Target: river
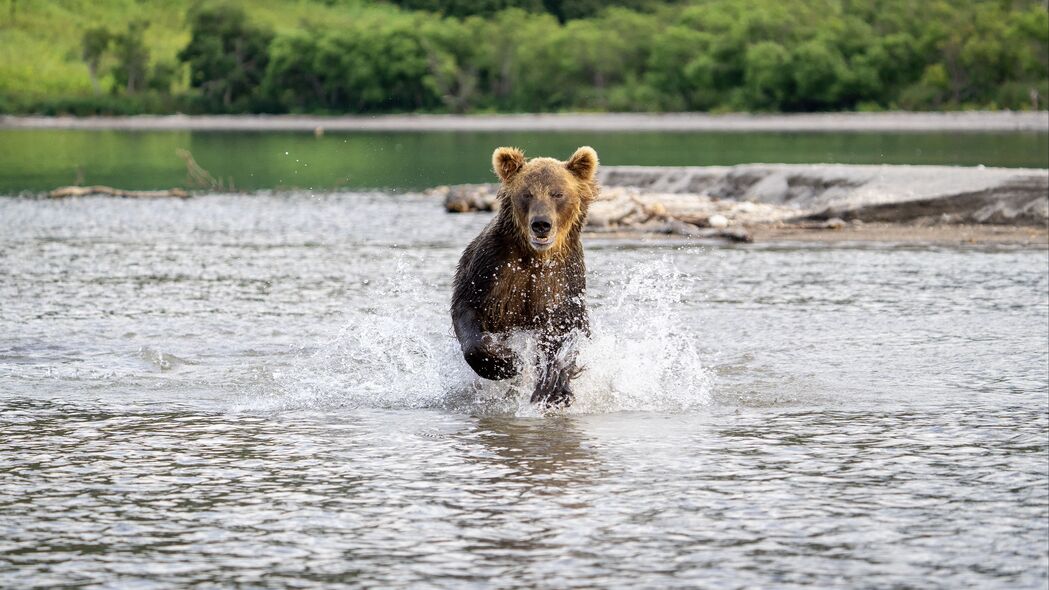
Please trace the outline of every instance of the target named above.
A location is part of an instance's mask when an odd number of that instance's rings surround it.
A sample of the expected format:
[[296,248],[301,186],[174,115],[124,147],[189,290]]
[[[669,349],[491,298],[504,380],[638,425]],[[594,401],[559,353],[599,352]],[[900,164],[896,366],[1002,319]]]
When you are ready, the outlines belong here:
[[89,198],[58,201],[22,197],[0,198],[0,587],[400,587],[497,588],[834,587],[1045,588],[1049,574],[1049,253],[1037,248],[785,243],[728,246],[686,241],[586,239],[593,338],[582,345],[578,400],[568,411],[543,416],[527,403],[530,375],[505,383],[479,382],[458,355],[447,310],[452,272],[460,251],[488,219],[483,215],[446,215],[434,199],[407,192],[291,192],[144,201]]

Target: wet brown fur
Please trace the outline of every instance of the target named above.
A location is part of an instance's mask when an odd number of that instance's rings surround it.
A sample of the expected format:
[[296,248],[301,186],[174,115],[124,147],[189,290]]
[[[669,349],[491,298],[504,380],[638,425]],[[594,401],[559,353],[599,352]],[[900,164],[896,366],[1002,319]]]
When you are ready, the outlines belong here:
[[[498,343],[507,333],[520,329],[536,331],[539,336],[541,361],[540,379],[532,401],[566,404],[572,400],[568,381],[577,371],[571,358],[559,362],[552,360],[572,331],[588,332],[585,302],[585,265],[580,237],[589,205],[599,191],[594,176],[597,165],[596,152],[584,146],[565,163],[548,157],[526,160],[523,153],[513,148],[499,148],[493,155],[493,167],[502,182],[499,192],[500,206],[498,214],[462,254],[456,274],[452,304],[453,325],[468,364],[483,378],[504,379],[520,372],[509,352]],[[542,253],[531,245],[531,221],[540,217],[551,220],[553,244]]]

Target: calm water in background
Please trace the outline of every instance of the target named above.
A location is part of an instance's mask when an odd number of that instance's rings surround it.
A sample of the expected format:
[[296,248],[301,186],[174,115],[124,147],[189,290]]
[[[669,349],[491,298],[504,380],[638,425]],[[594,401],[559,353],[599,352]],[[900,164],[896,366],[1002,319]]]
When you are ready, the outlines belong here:
[[1049,136],[1043,133],[572,133],[450,133],[330,133],[319,138],[307,133],[261,132],[149,132],[54,130],[0,130],[0,194],[44,191],[74,183],[103,184],[128,189],[156,189],[187,185],[186,167],[175,150],[189,149],[198,163],[226,185],[246,190],[297,187],[305,189],[352,188],[423,189],[434,185],[491,181],[490,156],[497,145],[516,145],[533,154],[567,157],[579,145],[594,145],[605,165],[728,165],[759,162],[809,163],[974,165],[1049,168]]
[[577,383],[578,402],[564,415],[539,416],[526,403],[531,376],[500,384],[478,383],[459,358],[446,314],[451,272],[461,249],[486,221],[483,215],[446,216],[434,200],[413,195],[288,193],[153,201],[0,199],[0,587],[111,586],[407,586],[525,588],[606,587],[944,587],[1045,588],[1049,573],[1049,253],[1038,249],[780,245],[724,246],[679,241],[587,241],[593,337],[580,352],[588,368]]

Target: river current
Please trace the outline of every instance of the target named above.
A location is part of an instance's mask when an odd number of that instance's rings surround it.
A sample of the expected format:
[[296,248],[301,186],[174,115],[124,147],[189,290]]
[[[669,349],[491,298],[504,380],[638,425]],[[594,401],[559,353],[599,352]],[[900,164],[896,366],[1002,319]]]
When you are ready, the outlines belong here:
[[586,238],[592,336],[579,353],[587,369],[576,382],[577,401],[569,410],[542,415],[527,403],[532,375],[497,384],[476,380],[459,355],[446,308],[458,253],[489,219],[484,215],[446,215],[431,197],[377,193],[247,195],[175,200],[0,198],[0,587],[205,587],[690,588],[821,587],[1044,588],[1049,580],[1049,254],[1043,249],[794,243],[734,245],[666,240]]

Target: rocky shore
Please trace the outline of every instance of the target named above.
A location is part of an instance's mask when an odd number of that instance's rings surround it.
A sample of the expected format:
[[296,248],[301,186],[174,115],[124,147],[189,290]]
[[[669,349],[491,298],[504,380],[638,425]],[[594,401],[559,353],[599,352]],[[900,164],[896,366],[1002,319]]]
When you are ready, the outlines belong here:
[[[610,234],[664,234],[743,241],[770,239],[840,239],[908,241],[1046,244],[1049,224],[1049,170],[923,166],[877,166],[752,164],[727,167],[606,167],[599,173],[603,191],[590,210],[587,232]],[[448,212],[490,211],[497,208],[496,184],[437,187],[429,192],[442,198]]]

